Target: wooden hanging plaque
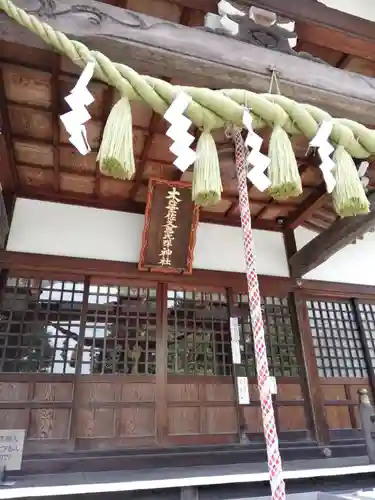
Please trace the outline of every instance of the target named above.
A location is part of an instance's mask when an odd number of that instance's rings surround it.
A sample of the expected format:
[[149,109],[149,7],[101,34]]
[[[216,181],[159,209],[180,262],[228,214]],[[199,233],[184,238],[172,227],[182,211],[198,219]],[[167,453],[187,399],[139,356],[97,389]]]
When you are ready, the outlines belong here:
[[199,218],[199,207],[192,202],[191,184],[155,179],[150,179],[149,185],[141,252],[138,268],[142,270],[184,274],[191,274],[197,225]]

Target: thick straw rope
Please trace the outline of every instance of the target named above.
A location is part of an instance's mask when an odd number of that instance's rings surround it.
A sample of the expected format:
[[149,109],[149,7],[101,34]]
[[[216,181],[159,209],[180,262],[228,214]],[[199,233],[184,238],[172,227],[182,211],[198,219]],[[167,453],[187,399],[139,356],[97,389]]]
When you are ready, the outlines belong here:
[[11,0],[0,0],[0,9],[7,13],[12,19],[41,37],[46,43],[81,67],[85,66],[89,60],[96,60],[95,74],[97,78],[117,88],[121,94],[132,100],[144,100],[156,113],[163,114],[171,103],[178,91],[182,89],[192,97],[193,101],[185,113],[197,127],[209,130],[220,128],[229,123],[242,127],[243,106],[246,104],[252,111],[254,119],[254,128],[260,128],[269,125],[279,124],[290,134],[303,134],[310,140],[317,132],[319,123],[325,120],[333,120],[333,129],[330,139],[337,145],[342,145],[352,157],[365,158],[375,153],[375,132],[356,122],[350,120],[333,118],[326,112],[314,106],[298,103],[281,95],[259,94],[239,89],[228,89],[216,91],[204,88],[186,87],[177,87],[156,78],[140,75],[126,65],[113,62],[100,52],[90,50],[80,42],[68,39],[63,33],[56,31],[36,17],[15,6]]

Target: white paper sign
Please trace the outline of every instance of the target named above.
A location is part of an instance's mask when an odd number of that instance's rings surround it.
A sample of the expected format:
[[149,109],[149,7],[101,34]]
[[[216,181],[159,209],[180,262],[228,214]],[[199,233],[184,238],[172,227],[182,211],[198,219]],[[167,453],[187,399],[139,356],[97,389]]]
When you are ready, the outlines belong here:
[[233,364],[241,364],[241,351],[239,342],[231,342],[232,354],[232,360]]
[[249,392],[248,381],[247,377],[237,377],[237,385],[238,397],[238,401],[240,405],[246,405],[250,404],[250,399]]
[[25,436],[25,430],[0,430],[0,471],[4,469],[4,468],[8,471],[13,471],[21,469]]
[[276,395],[277,393],[277,386],[276,377],[269,377],[269,381],[270,391],[272,395]]
[[231,341],[234,342],[238,342],[240,341],[239,328],[238,318],[236,317],[231,317],[230,319],[230,323]]

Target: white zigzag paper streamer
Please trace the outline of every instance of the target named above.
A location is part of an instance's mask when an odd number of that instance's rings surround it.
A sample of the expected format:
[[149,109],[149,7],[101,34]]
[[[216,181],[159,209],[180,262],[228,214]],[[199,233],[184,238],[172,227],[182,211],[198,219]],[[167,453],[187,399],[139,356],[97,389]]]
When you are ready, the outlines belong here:
[[254,167],[249,172],[247,176],[248,178],[257,189],[262,192],[266,190],[271,184],[270,180],[265,173],[270,163],[270,159],[265,155],[260,152],[263,140],[260,136],[255,133],[252,127],[252,117],[249,110],[245,109],[243,113],[243,123],[248,132],[245,142],[247,147],[252,148],[247,158],[247,163]]
[[233,16],[240,16],[242,17],[246,15],[245,13],[238,9],[234,7],[228,2],[225,0],[221,0],[218,5],[218,10],[220,17],[221,15],[220,23],[223,28],[233,36],[237,35],[239,31],[239,27],[238,23],[230,19],[228,16],[232,15]]
[[183,114],[191,101],[191,97],[183,92],[180,92],[174,100],[164,115],[164,117],[171,125],[165,134],[174,141],[169,150],[176,156],[176,160],[172,163],[183,172],[189,168],[196,161],[196,152],[192,149],[190,147],[194,140],[194,136],[188,132],[192,122],[186,117]]
[[85,107],[93,103],[94,102],[94,98],[87,88],[88,85],[93,75],[95,65],[95,61],[90,61],[86,66],[79,79],[76,85],[65,99],[71,109],[71,111],[59,117],[60,118],[70,136],[69,140],[74,147],[83,155],[85,155],[91,151],[87,138],[87,133],[85,123],[90,120],[91,116]]
[[333,126],[332,122],[327,121],[323,121],[320,126],[316,135],[309,143],[311,147],[318,148],[318,152],[321,160],[320,168],[326,185],[327,192],[331,194],[335,187],[336,181],[332,173],[332,169],[336,166],[334,162],[330,156],[334,150],[334,147],[330,144],[329,139]]

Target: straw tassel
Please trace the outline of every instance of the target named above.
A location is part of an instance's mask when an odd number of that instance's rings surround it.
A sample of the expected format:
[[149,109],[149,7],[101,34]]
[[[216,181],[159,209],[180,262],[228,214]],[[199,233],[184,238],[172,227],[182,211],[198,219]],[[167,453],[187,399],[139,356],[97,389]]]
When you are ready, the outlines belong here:
[[130,102],[127,97],[122,97],[113,107],[106,123],[101,144],[97,158],[102,173],[117,178],[127,180],[131,179],[135,172],[135,166],[133,149],[132,119]]
[[370,205],[366,195],[365,190],[360,180],[355,163],[350,155],[343,146],[339,145],[334,152],[333,159],[336,165],[333,171],[336,180],[336,184],[332,194],[333,202],[335,210],[340,217],[346,217],[369,213]]
[[192,189],[192,196],[193,200],[197,205],[204,206],[214,205],[221,200],[221,194],[223,190],[221,179],[219,159],[215,142],[209,131],[203,131],[198,141],[196,150],[197,158],[194,165],[194,169]]
[[269,143],[269,157],[271,161],[268,171],[268,176],[271,182],[269,190],[270,195],[275,199],[283,200],[292,197],[298,197],[302,192],[302,184],[294,152],[288,135],[284,129],[279,125],[275,124]]

